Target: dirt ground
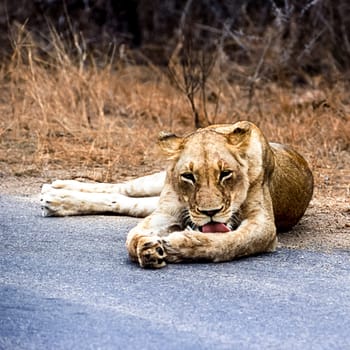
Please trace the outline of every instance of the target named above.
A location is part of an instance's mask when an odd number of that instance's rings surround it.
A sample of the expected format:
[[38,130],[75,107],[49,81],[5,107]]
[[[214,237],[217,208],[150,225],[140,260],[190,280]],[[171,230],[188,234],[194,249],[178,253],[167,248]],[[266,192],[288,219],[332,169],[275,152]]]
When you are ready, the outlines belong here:
[[[318,170],[314,175],[316,184],[315,189],[314,196],[305,215],[297,226],[289,232],[285,233],[279,235],[279,246],[294,249],[319,250],[329,252],[335,249],[340,250],[350,250],[350,171],[346,170],[331,171],[326,169]],[[39,201],[39,195],[42,184],[49,182],[58,178],[65,179],[69,176],[61,171],[48,173],[46,177],[20,177],[6,176],[0,179],[0,193],[20,196],[33,197]]]

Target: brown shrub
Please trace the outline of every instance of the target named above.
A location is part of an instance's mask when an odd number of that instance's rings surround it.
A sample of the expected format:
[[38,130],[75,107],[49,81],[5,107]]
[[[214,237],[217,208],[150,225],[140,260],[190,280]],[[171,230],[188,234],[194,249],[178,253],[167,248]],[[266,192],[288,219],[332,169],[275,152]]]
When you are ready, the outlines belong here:
[[[190,132],[195,127],[190,106],[185,97],[170,84],[162,69],[150,64],[141,66],[133,64],[130,56],[121,56],[117,61],[106,57],[104,64],[96,63],[82,48],[80,57],[74,59],[67,53],[58,36],[52,33],[53,48],[45,59],[25,27],[20,27],[11,59],[8,63],[3,63],[0,72],[0,86],[2,93],[0,97],[0,173],[5,174],[45,174],[54,169],[66,169],[68,177],[83,176],[102,181],[110,181],[162,168],[157,151],[156,142],[158,132],[165,129],[180,133]],[[210,121],[217,123],[227,123],[248,119],[259,125],[270,139],[294,145],[311,161],[314,169],[336,168],[349,168],[350,133],[349,112],[346,83],[340,81],[330,87],[319,77],[310,78],[310,83],[306,88],[266,81],[260,79],[240,84],[232,82],[232,69],[247,74],[244,67],[228,62],[226,56],[218,55],[217,61],[207,81],[206,106]]]

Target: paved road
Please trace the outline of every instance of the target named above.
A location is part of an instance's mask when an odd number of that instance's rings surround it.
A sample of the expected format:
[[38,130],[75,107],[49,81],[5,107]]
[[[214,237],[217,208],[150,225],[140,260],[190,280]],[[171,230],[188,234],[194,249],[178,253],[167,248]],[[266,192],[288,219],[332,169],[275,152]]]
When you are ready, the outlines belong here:
[[350,349],[350,252],[319,253],[281,249],[274,253],[221,264],[185,264],[171,265],[161,270],[144,270],[129,262],[124,245],[126,232],[137,220],[107,216],[58,218],[41,218],[38,204],[32,199],[0,196],[0,349],[241,349]]

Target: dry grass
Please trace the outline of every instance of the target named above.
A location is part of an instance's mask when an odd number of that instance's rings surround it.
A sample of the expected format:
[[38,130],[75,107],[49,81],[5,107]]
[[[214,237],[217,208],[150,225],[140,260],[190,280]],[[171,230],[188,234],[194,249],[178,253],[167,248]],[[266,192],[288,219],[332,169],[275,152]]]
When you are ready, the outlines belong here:
[[[156,141],[158,132],[165,129],[180,133],[191,131],[194,127],[193,115],[186,98],[173,87],[161,69],[151,65],[137,66],[124,57],[118,60],[106,57],[106,62],[98,64],[88,57],[79,43],[75,43],[81,54],[73,60],[66,52],[58,37],[53,34],[52,47],[49,54],[43,55],[41,49],[31,39],[30,35],[22,27],[15,42],[12,59],[1,66],[0,79],[0,175],[38,175],[50,177],[51,171],[63,169],[66,177],[84,177],[100,181],[114,181],[137,174],[160,169]],[[232,69],[239,71],[241,67],[226,64],[226,69],[219,59],[207,83],[207,109],[212,122],[231,122],[247,119],[257,123],[263,130],[269,139],[293,145],[307,157],[315,171],[318,188],[325,189],[328,183],[337,184],[344,194],[349,195],[350,141],[350,128],[347,84],[340,82],[331,87],[315,77],[306,88],[294,88],[285,81],[283,86],[270,82],[254,82],[253,89],[250,83],[237,85],[230,80]]]

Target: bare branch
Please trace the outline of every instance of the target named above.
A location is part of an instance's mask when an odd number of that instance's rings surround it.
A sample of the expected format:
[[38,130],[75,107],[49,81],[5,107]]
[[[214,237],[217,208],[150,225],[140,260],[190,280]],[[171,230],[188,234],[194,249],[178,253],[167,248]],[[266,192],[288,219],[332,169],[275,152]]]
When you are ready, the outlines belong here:
[[[195,50],[193,43],[192,36],[190,34],[182,36],[181,49],[178,48],[178,54],[172,56],[168,66],[169,78],[180,91],[185,94],[190,104],[194,117],[194,123],[196,128],[207,127],[210,123],[208,116],[206,105],[206,86],[207,80],[211,72],[216,60],[216,55],[212,53],[201,50]],[[198,91],[200,96],[202,105],[202,113],[199,112],[195,102],[195,98]]]

